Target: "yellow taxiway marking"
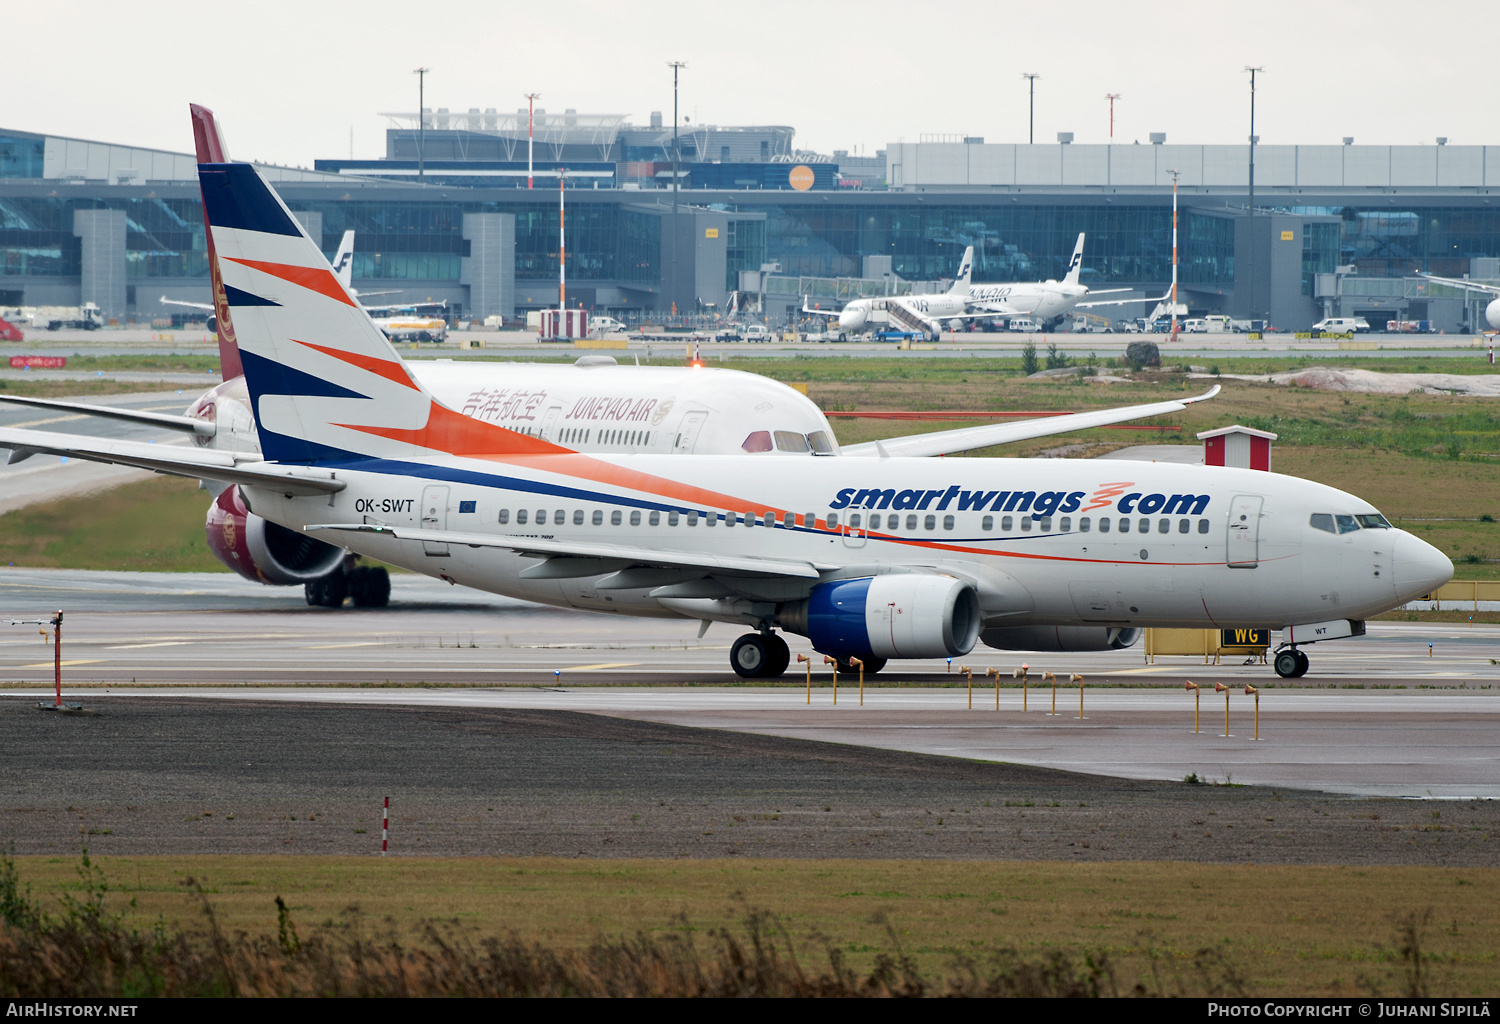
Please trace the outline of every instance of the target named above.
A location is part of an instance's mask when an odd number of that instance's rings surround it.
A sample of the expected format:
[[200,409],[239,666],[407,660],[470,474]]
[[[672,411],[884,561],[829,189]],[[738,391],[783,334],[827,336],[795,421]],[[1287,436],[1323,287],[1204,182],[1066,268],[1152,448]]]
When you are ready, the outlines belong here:
[[[75,659],[73,660],[62,660],[60,664],[64,667],[95,663],[105,660],[106,659]],[[54,667],[54,661],[45,662],[20,666],[22,668],[33,669]]]
[[1137,669],[1117,670],[1112,670],[1106,673],[1101,671],[1100,676],[1151,674],[1175,672],[1181,670],[1176,666],[1152,666]]
[[559,669],[561,671],[577,671],[598,670],[627,667],[631,667],[641,663],[603,663],[599,664],[572,666],[566,666]]
[[357,642],[322,645],[312,645],[302,648],[309,650],[332,649],[350,648],[372,646],[379,646],[383,643],[379,641],[374,641],[370,642]]
[[119,650],[149,648],[184,645],[192,642],[190,641],[161,641],[154,642],[112,646],[106,649]]

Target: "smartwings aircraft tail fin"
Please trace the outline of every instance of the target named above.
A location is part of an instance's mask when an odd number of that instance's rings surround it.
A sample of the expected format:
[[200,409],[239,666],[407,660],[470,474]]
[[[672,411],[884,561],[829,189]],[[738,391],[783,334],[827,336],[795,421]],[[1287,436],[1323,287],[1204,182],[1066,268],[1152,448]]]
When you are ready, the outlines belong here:
[[227,304],[231,311],[262,450],[269,461],[296,462],[374,458],[416,458],[448,453],[472,456],[542,454],[564,451],[554,445],[464,416],[437,403],[409,373],[389,341],[335,276],[321,251],[252,164],[200,164],[200,182]]
[[1078,284],[1080,280],[1081,268],[1085,237],[1085,233],[1079,233],[1064,282],[1068,284]]
[[961,294],[965,295],[969,294],[974,252],[973,246],[968,246],[965,251],[956,279],[950,289],[950,294]]

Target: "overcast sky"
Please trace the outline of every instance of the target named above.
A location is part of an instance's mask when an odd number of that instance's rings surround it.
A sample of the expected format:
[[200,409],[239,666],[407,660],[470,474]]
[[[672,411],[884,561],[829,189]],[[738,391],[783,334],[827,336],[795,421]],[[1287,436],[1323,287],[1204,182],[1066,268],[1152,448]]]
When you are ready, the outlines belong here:
[[799,149],[868,151],[930,133],[976,134],[993,143],[1027,140],[1026,72],[1036,72],[1036,141],[1070,130],[1080,144],[1108,141],[1108,93],[1116,93],[1115,140],[1126,144],[1163,130],[1171,143],[1239,143],[1248,136],[1248,65],[1260,65],[1255,123],[1263,144],[1430,143],[1439,135],[1456,144],[1500,144],[1500,76],[1493,41],[1500,36],[1500,3],[1495,0],[1253,0],[916,3],[887,0],[741,0],[737,3],[612,0],[257,2],[202,3],[17,0],[6,5],[5,77],[0,92],[0,127],[191,152],[187,102],[203,102],[220,115],[233,157],[309,167],[315,158],[349,156],[382,157],[386,111],[416,110],[418,66],[428,66],[428,107],[517,109],[533,91],[547,110],[624,114],[642,125],[654,109],[671,118],[671,60],[683,60],[680,112],[695,123],[792,125]]

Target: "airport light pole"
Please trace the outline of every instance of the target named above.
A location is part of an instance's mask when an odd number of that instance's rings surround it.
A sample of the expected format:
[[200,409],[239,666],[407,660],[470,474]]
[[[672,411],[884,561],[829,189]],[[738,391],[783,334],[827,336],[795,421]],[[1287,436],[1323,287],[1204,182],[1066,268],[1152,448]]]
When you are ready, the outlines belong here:
[[1248,181],[1248,209],[1250,234],[1249,245],[1247,249],[1247,285],[1249,289],[1249,301],[1247,305],[1251,320],[1254,318],[1256,296],[1255,291],[1255,275],[1254,248],[1256,240],[1254,233],[1255,220],[1254,181],[1254,160],[1255,146],[1259,142],[1254,128],[1256,76],[1264,71],[1264,67],[1246,66],[1243,70],[1250,74],[1250,119]]
[[533,189],[533,136],[534,114],[534,103],[540,94],[526,94],[528,101],[528,190]]
[[411,72],[419,77],[419,130],[418,163],[419,181],[424,177],[425,111],[425,75],[431,71],[426,67],[420,67]]
[[1113,139],[1114,119],[1114,100],[1121,98],[1121,94],[1110,93],[1105,96],[1109,103],[1109,138],[1112,143]]
[[1179,170],[1168,170],[1173,180],[1172,235],[1171,298],[1171,327],[1170,340],[1175,343],[1178,338],[1177,299],[1178,269],[1178,188]]
[[1029,82],[1030,95],[1029,106],[1029,129],[1028,144],[1034,144],[1034,81],[1041,76],[1037,73],[1022,73],[1021,77]]
[[677,276],[678,223],[677,225],[680,152],[678,130],[678,83],[680,70],[688,65],[682,61],[670,61],[666,64],[673,69],[673,117],[672,178],[673,207],[671,257],[671,286],[673,307],[675,311],[675,295],[677,284]]

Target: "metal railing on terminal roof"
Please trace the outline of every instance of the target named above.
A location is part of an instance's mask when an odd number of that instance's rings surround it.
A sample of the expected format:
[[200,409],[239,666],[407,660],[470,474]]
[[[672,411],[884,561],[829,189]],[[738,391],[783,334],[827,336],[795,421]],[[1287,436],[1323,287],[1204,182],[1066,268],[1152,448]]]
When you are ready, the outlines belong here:
[[938,281],[909,281],[898,279],[890,281],[863,278],[791,276],[768,275],[765,279],[765,295],[779,298],[802,297],[817,299],[844,300],[892,295],[927,294],[940,290],[946,290],[946,284]]

